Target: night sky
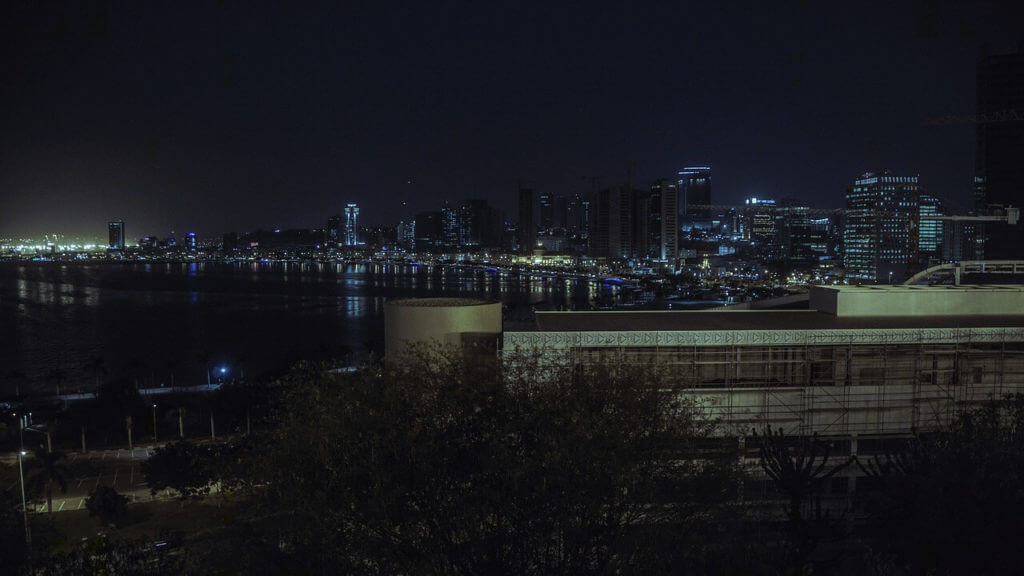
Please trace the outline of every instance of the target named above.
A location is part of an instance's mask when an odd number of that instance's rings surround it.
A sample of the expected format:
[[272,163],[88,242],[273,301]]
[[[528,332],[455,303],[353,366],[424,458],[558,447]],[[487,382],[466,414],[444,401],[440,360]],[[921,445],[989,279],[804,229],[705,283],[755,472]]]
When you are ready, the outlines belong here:
[[486,197],[513,214],[516,183],[564,195],[625,181],[631,169],[633,185],[644,186],[696,162],[713,165],[715,203],[738,203],[746,196],[796,197],[824,207],[839,207],[847,184],[864,170],[883,168],[920,174],[924,187],[965,210],[973,171],[973,129],[970,125],[923,126],[925,118],[974,113],[974,61],[980,43],[1011,49],[1024,35],[1024,2],[738,2],[749,8],[681,2],[647,3],[333,3],[318,9],[257,8],[253,2],[105,2],[65,3],[14,0],[0,10],[0,236],[58,233],[104,237],[107,219],[126,219],[129,238],[191,230],[204,234],[278,227],[318,227],[347,202],[359,202],[366,224],[393,223],[405,215],[469,197]]

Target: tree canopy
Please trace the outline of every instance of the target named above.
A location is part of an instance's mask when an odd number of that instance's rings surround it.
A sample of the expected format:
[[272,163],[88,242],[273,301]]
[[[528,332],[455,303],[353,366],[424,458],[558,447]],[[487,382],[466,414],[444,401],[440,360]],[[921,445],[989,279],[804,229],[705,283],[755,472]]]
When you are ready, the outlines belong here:
[[688,547],[650,547],[653,533],[681,539],[707,528],[711,511],[733,497],[738,475],[736,454],[710,437],[715,425],[673,387],[665,371],[653,366],[632,367],[602,364],[583,367],[542,366],[541,357],[523,355],[499,361],[435,350],[408,356],[403,362],[372,367],[350,375],[332,374],[307,364],[283,383],[285,391],[272,444],[257,471],[294,559],[313,571],[329,566],[344,572],[397,573],[555,573],[610,572],[643,565],[671,565],[687,561]]

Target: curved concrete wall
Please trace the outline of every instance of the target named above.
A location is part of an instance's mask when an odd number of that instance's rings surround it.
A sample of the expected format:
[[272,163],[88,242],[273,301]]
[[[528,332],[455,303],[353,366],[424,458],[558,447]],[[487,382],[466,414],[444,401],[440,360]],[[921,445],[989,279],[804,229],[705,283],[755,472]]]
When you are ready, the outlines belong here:
[[385,354],[388,359],[395,359],[405,352],[409,344],[418,342],[460,346],[468,340],[477,341],[500,337],[502,329],[501,303],[467,298],[425,298],[389,301],[385,305]]

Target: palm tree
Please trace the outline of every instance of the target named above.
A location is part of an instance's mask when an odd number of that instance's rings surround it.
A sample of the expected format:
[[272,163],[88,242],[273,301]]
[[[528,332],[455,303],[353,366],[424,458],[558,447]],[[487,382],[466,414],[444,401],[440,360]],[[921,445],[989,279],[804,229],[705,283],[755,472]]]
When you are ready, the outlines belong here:
[[61,461],[65,458],[65,454],[60,452],[48,452],[40,448],[35,450],[36,471],[32,476],[30,483],[33,488],[45,487],[48,513],[52,513],[52,493],[54,484],[58,485],[62,493],[66,493],[67,489],[66,468]]
[[209,363],[212,356],[209,351],[205,349],[200,349],[196,354],[196,358],[199,362],[202,367],[203,367],[208,385],[210,382],[210,368]]
[[56,387],[58,397],[61,393],[61,385],[64,380],[65,376],[64,370],[59,367],[53,367],[48,373],[48,378],[56,383]]
[[107,372],[104,359],[101,356],[93,355],[86,361],[85,366],[86,370],[90,371],[94,377],[95,381],[95,389],[98,390],[100,386],[100,377]]
[[174,373],[177,367],[178,363],[177,359],[172,357],[166,361],[166,366],[170,374],[170,386],[173,388],[175,385],[175,377]]
[[136,356],[129,359],[127,363],[127,367],[134,379],[136,389],[139,389],[139,373],[145,366],[145,364],[141,358]]
[[6,375],[9,380],[15,382],[15,396],[20,397],[20,385],[25,376],[24,372],[16,368],[8,370]]

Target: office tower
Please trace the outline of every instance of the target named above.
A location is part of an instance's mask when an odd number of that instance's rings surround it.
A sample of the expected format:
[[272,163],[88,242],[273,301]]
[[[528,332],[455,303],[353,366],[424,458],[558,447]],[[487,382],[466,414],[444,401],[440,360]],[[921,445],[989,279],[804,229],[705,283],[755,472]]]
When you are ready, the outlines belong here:
[[[1024,123],[1017,119],[1024,111],[1024,45],[1015,52],[997,53],[985,50],[978,59],[976,77],[976,111],[979,117],[976,124],[975,193],[975,212],[980,214],[991,213],[994,206],[1024,207]],[[984,257],[988,259],[1024,259],[1024,224],[1010,225],[1005,223],[985,222]]]
[[567,198],[566,207],[565,227],[569,235],[584,240],[587,238],[588,230],[588,218],[590,199],[576,193],[572,198]]
[[830,245],[832,229],[832,224],[830,218],[812,218],[807,217],[791,221],[787,227],[788,234],[787,238],[788,242],[787,250],[788,258],[799,264],[812,264],[828,258],[830,251]]
[[329,217],[327,224],[325,235],[325,243],[332,247],[336,247],[340,244],[342,236],[341,216],[336,216]]
[[195,232],[190,232],[186,234],[185,241],[185,245],[186,249],[193,251],[197,250],[198,246],[198,241],[197,236]]
[[628,185],[598,190],[591,199],[588,241],[588,251],[591,256],[611,258],[631,258],[634,254],[634,192]]
[[408,250],[414,250],[416,246],[415,220],[401,220],[397,229],[397,241],[399,246]]
[[414,225],[415,235],[415,246],[416,250],[430,251],[440,248],[443,244],[442,212],[438,211],[427,211],[416,214]]
[[655,258],[669,262],[675,262],[678,256],[678,210],[679,194],[677,182],[667,179],[659,179],[651,186],[648,233],[648,253]]
[[926,265],[932,260],[941,258],[942,254],[943,230],[944,221],[937,219],[945,214],[945,210],[938,198],[928,193],[919,193],[919,231],[918,250],[921,264]]
[[222,235],[222,251],[228,252],[237,251],[239,247],[239,237],[237,233],[233,232],[229,232]]
[[540,230],[548,230],[554,226],[554,205],[555,201],[552,193],[541,193],[537,195],[539,210],[539,226]]
[[553,227],[565,229],[568,228],[568,214],[570,199],[566,196],[560,195],[555,198],[553,223]]
[[848,190],[846,196],[846,223],[844,233],[844,265],[848,282],[893,283],[903,281],[918,262],[919,238],[919,214],[918,201],[920,190],[918,176],[896,176],[887,171],[880,173],[864,173]]
[[464,246],[490,248],[500,247],[502,242],[502,219],[500,210],[489,205],[488,201],[481,199],[467,199],[460,205],[458,213],[458,230],[459,244]]
[[348,203],[344,212],[345,218],[345,222],[343,240],[344,246],[354,246],[358,244],[358,221],[359,209],[356,203]]
[[754,197],[745,199],[742,220],[742,237],[756,246],[768,248],[772,246],[775,242],[777,232],[776,217],[776,200]]
[[447,246],[452,247],[456,247],[460,244],[458,220],[458,211],[445,200],[440,210],[441,216],[442,236],[442,242]]
[[685,221],[698,227],[709,227],[711,222],[711,207],[712,202],[711,189],[711,166],[694,166],[685,168],[679,172],[678,184],[680,196],[680,209]]
[[537,227],[535,215],[536,194],[535,190],[527,188],[520,188],[518,195],[518,207],[519,217],[517,230],[519,249],[520,253],[530,255],[537,245]]
[[108,247],[112,250],[123,250],[125,247],[125,225],[124,221],[110,221],[108,224]]

